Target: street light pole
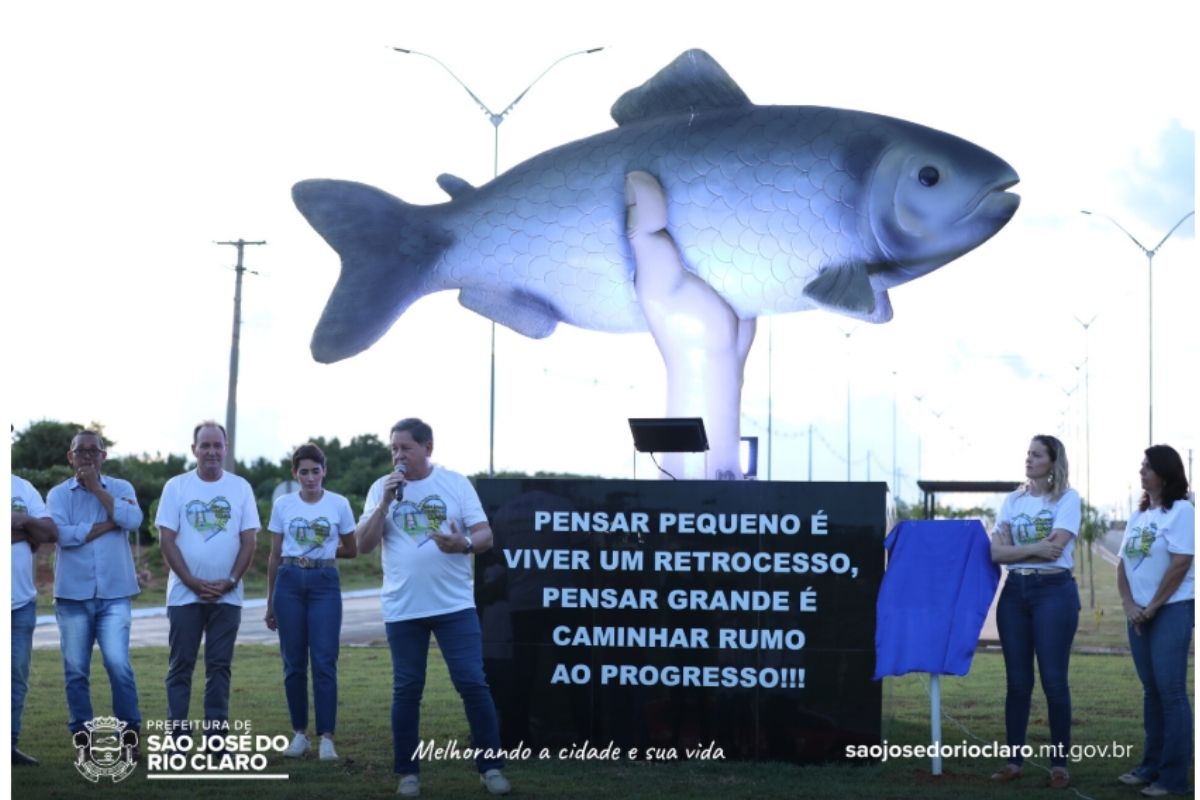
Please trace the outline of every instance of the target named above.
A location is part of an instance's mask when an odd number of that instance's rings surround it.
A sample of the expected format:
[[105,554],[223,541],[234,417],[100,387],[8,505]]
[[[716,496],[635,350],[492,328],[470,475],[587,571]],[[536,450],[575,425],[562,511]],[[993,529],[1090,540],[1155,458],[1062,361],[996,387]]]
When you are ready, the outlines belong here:
[[[1090,492],[1090,328],[1098,316],[1094,315],[1086,322],[1076,316],[1074,320],[1082,326],[1085,337],[1085,354],[1083,379],[1085,415],[1084,431],[1085,445],[1085,468],[1086,472],[1085,485],[1085,524],[1091,525],[1097,516]],[[1088,566],[1088,578],[1090,597],[1090,608],[1095,608],[1095,592],[1093,559],[1095,542],[1090,540],[1085,555]],[[1093,538],[1096,531],[1092,531]]]
[[[500,126],[526,94],[551,70],[563,61],[574,56],[592,54],[605,49],[601,47],[571,52],[557,59],[547,67],[501,111],[497,113],[486,104],[444,63],[433,55],[420,51],[398,47],[392,47],[397,52],[425,57],[435,62],[459,84],[488,117],[494,129],[493,162],[493,178],[498,177],[498,158]],[[488,475],[494,475],[495,408],[496,386],[496,323],[491,321],[489,416],[489,454]]]
[[921,457],[922,459],[922,434],[923,412],[923,395],[914,395],[914,399],[916,400],[918,405],[917,434],[917,451],[916,480],[919,481],[922,476]]
[[846,339],[847,353],[846,361],[847,369],[846,396],[846,453],[847,473],[846,478],[847,482],[851,482],[851,373],[850,342],[850,338],[855,331],[852,329],[842,331]]
[[1194,215],[1195,211],[1190,211],[1181,218],[1174,225],[1153,248],[1147,248],[1123,226],[1110,216],[1088,210],[1081,210],[1082,214],[1098,216],[1108,220],[1125,234],[1147,256],[1148,271],[1148,446],[1154,445],[1153,430],[1153,283],[1152,276],[1153,258],[1166,241],[1186,220]]
[[1084,389],[1085,423],[1084,431],[1085,435],[1085,462],[1086,478],[1085,489],[1089,503],[1091,502],[1090,487],[1090,328],[1095,321],[1098,315],[1093,315],[1088,321],[1084,321],[1075,316],[1076,322],[1080,324],[1085,334],[1085,351],[1083,383]]
[[893,401],[892,416],[892,489],[894,499],[899,499],[900,495],[899,488],[899,478],[897,444],[897,407],[898,403],[897,394],[897,371],[893,369],[892,374]]
[[773,330],[772,317],[768,317],[768,386],[767,447],[767,480],[772,481],[773,439]]

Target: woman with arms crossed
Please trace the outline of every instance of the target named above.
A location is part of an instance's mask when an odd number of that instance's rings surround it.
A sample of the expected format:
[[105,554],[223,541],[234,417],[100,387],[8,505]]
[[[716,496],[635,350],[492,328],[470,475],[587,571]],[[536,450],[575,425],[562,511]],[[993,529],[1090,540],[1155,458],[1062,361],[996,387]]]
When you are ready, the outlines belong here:
[[1143,491],[1138,513],[1128,522],[1117,572],[1118,586],[1127,620],[1128,638],[1137,674],[1144,687],[1144,750],[1142,764],[1117,779],[1130,786],[1146,785],[1140,794],[1150,797],[1190,793],[1187,776],[1192,762],[1192,716],[1187,691],[1188,654],[1194,623],[1194,506],[1188,500],[1188,483],[1180,455],[1168,445],[1156,445],[1146,449],[1140,472]]
[[1067,457],[1062,443],[1054,437],[1040,434],[1030,442],[1025,463],[1026,485],[1009,495],[1004,501],[992,539],[991,552],[994,563],[1007,565],[1007,575],[995,614],[1006,667],[1007,688],[1005,704],[1006,743],[1010,752],[1007,764],[990,777],[996,782],[1009,782],[1022,776],[1023,755],[1034,681],[1034,656],[1047,702],[1051,743],[1057,749],[1051,759],[1050,787],[1066,788],[1071,784],[1065,761],[1070,744],[1071,702],[1068,680],[1069,658],[1080,610],[1078,589],[1071,572],[1073,549],[1081,518],[1080,495],[1069,487]]
[[270,630],[278,630],[284,671],[284,689],[295,737],[282,755],[296,759],[308,752],[308,687],[307,664],[311,654],[317,732],[320,737],[319,759],[335,761],[338,757],[333,743],[337,706],[337,664],[342,616],[342,600],[336,558],[353,558],[358,552],[353,530],[356,524],[348,501],[342,496],[324,489],[325,455],[315,444],[305,444],[292,453],[293,476],[300,484],[300,491],[276,499],[268,528],[273,538],[268,565],[268,603],[264,621]]

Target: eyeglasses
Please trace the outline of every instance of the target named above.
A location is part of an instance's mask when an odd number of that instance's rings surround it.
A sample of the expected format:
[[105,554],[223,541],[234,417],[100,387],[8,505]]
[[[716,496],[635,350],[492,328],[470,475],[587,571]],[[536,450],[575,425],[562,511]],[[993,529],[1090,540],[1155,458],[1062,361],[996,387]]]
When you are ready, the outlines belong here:
[[104,450],[95,448],[77,448],[72,451],[75,455],[95,457],[105,452]]

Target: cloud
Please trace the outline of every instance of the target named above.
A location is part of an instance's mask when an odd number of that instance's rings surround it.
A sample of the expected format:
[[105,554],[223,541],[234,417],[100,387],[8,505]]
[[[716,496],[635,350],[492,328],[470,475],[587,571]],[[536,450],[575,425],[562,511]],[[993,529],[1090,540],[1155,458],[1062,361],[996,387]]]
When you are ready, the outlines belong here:
[[[1135,152],[1132,166],[1118,176],[1122,202],[1132,208],[1142,222],[1156,233],[1146,245],[1151,247],[1181,216],[1195,207],[1195,132],[1183,126],[1179,120],[1174,119],[1159,135],[1151,150]],[[1194,237],[1194,223],[1190,221],[1178,229],[1175,235]]]

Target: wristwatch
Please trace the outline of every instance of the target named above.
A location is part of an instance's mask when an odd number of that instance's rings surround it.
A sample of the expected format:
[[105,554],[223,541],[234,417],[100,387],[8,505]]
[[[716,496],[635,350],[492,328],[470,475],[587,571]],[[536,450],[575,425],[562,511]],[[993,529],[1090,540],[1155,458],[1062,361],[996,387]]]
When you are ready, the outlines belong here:
[[469,555],[473,553],[473,541],[470,535],[468,533],[465,537],[465,546],[464,553]]
[[231,574],[227,577],[227,581],[228,580],[236,586],[239,581],[238,577],[237,579],[233,574]]

